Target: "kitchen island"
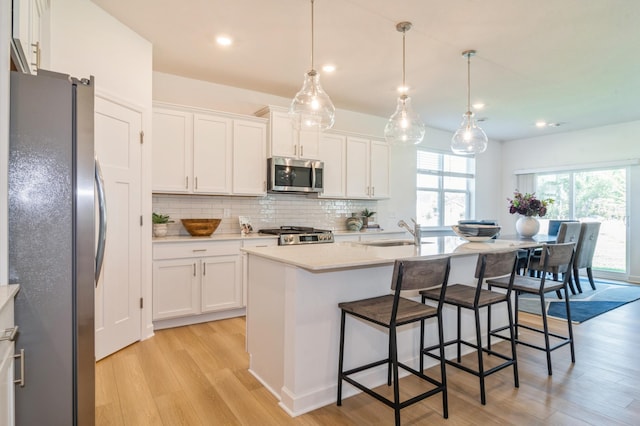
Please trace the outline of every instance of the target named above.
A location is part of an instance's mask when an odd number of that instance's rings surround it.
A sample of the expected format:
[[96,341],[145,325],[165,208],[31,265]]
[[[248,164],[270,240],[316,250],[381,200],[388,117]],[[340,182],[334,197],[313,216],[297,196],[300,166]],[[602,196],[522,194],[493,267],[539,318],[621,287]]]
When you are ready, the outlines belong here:
[[[336,401],[337,369],[340,319],[339,302],[361,299],[389,293],[394,260],[401,258],[450,255],[452,267],[449,282],[475,285],[473,275],[478,253],[489,251],[534,247],[539,244],[533,241],[497,240],[481,243],[469,243],[457,237],[435,237],[424,239],[420,247],[399,241],[397,246],[390,242],[340,243],[293,246],[260,247],[243,249],[248,255],[247,348],[250,355],[250,372],[280,400],[280,406],[291,415],[296,416]],[[345,345],[345,368],[384,358],[388,347],[386,330],[371,327],[349,317]],[[398,359],[417,368],[419,347],[419,325],[403,327],[398,333]],[[362,375],[360,381],[371,387],[386,383],[386,367]],[[456,326],[455,309],[445,307],[444,314],[445,340],[454,335]],[[463,337],[474,340],[473,315],[462,316]],[[435,324],[427,322],[426,345],[436,344],[437,340]],[[358,392],[355,388],[345,384],[343,395],[347,397]],[[494,320],[506,319],[499,309],[495,309]],[[431,366],[433,361],[425,357],[425,367]]]

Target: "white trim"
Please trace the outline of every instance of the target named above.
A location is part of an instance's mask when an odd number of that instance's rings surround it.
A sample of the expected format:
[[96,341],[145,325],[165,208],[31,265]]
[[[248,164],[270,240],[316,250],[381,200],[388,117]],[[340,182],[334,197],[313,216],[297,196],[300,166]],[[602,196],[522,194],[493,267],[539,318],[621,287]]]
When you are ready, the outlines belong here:
[[628,166],[632,166],[640,164],[640,159],[631,159],[597,163],[593,163],[569,165],[548,167],[544,168],[524,169],[514,170],[513,173],[515,175],[534,174],[554,172],[569,171],[610,168]]

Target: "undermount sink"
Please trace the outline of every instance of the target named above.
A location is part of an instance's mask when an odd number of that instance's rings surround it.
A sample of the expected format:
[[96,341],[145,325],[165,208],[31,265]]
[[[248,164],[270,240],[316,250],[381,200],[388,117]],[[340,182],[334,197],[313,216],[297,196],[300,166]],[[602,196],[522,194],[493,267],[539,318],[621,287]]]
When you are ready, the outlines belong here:
[[364,245],[380,247],[406,246],[410,245],[414,245],[414,241],[402,240],[383,240],[381,241],[370,241],[360,242],[360,244]]

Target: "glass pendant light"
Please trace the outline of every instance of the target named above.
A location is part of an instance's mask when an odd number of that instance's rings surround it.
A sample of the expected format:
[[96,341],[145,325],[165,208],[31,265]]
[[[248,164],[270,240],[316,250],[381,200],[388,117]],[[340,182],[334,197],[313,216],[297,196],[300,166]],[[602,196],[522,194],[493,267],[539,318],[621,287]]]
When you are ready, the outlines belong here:
[[411,98],[406,94],[405,73],[405,41],[406,31],[410,30],[413,25],[409,22],[401,22],[396,25],[396,30],[403,33],[403,58],[402,81],[402,92],[397,101],[397,107],[385,127],[384,134],[388,143],[396,145],[406,145],[419,144],[424,137],[425,131],[425,127],[418,114],[414,112],[411,103]]
[[320,83],[319,74],[314,68],[314,0],[311,0],[311,69],[306,73],[302,89],[297,93],[292,102],[289,109],[289,113],[296,129],[315,129],[324,130],[329,129],[333,126],[335,117],[335,108],[329,97],[322,88]]
[[454,153],[458,154],[469,155],[483,153],[487,147],[488,139],[485,133],[476,123],[473,112],[471,111],[470,96],[470,57],[476,54],[476,50],[467,50],[462,52],[462,56],[467,58],[467,69],[468,73],[467,86],[467,111],[463,116],[463,120],[460,127],[455,133],[451,141],[451,148]]

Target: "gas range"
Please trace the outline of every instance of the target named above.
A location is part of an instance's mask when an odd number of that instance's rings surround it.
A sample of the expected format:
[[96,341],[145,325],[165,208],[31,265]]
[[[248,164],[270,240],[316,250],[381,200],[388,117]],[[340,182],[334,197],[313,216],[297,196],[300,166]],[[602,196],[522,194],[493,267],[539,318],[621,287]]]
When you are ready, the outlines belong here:
[[278,237],[278,245],[292,245],[305,244],[328,243],[334,242],[333,232],[329,230],[322,230],[309,227],[289,226],[281,226],[280,228],[270,229],[263,229],[258,232],[262,234],[277,235]]

